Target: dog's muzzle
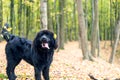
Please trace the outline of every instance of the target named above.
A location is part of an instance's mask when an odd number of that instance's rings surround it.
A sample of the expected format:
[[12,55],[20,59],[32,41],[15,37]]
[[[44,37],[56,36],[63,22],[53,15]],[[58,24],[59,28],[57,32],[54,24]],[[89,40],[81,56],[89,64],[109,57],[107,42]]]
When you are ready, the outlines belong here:
[[42,48],[45,48],[50,49],[48,43],[42,43]]
[[40,40],[42,43],[41,42],[42,48],[45,48],[50,49],[48,41],[49,42],[50,41],[49,38],[48,38],[44,35],[43,35]]

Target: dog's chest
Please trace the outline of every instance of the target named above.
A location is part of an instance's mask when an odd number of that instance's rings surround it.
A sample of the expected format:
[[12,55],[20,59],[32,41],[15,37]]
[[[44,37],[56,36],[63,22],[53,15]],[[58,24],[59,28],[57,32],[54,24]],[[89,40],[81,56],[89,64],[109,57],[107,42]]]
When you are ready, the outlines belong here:
[[44,53],[39,53],[38,56],[37,54],[35,58],[34,56],[34,60],[33,60],[35,64],[42,65],[46,65],[51,64],[51,63],[53,59],[53,53],[46,53],[42,52]]
[[51,62],[53,57],[52,53],[43,53],[41,56],[41,58],[43,62],[47,63]]

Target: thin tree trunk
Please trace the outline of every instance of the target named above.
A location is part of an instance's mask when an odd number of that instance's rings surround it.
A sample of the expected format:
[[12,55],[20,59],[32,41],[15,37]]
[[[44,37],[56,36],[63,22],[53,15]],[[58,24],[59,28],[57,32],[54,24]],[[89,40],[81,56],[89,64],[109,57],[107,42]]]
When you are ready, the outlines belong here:
[[[65,44],[69,39],[69,38],[68,35],[69,37],[68,27],[65,27]],[[65,14],[65,23],[68,22],[68,14]],[[65,26],[68,26],[68,24],[65,24]]]
[[60,44],[59,48],[61,49],[64,49],[64,12],[65,0],[59,0],[59,10],[60,14],[59,18],[60,28],[60,43],[59,46]]
[[[25,38],[27,33],[27,32],[26,28],[27,30],[26,26],[27,28],[27,9],[28,9],[26,5],[24,3],[23,8],[23,23],[24,27],[23,28],[24,32],[23,33]],[[27,0],[22,1],[25,2]]]
[[21,33],[22,29],[21,31],[22,27],[22,22],[21,24],[22,20],[22,16],[21,18],[22,14],[22,0],[20,0],[18,3],[18,35],[21,36]]
[[55,12],[55,16],[56,24],[55,22],[57,36],[58,46],[57,53],[59,50],[60,44],[59,46],[60,42],[60,30],[59,19],[59,15],[57,13],[57,0],[55,0],[54,3]]
[[41,14],[40,18],[41,24],[40,24],[42,29],[48,29],[47,26],[48,26],[47,19],[47,0],[41,0],[40,3],[40,16]]
[[12,28],[12,33],[14,33],[14,0],[11,0],[10,9],[10,25],[13,29]]
[[116,22],[115,37],[115,40],[113,46],[112,45],[112,50],[109,60],[110,63],[113,63],[114,58],[116,51],[117,46],[119,41],[120,31],[120,10],[118,13],[118,18]]
[[[3,20],[3,9],[2,4],[2,0],[0,0],[0,32],[1,32]],[[1,37],[0,40],[1,42]]]
[[57,38],[58,44],[58,48],[57,53],[59,51],[60,47],[60,30],[59,19],[59,15],[56,15],[56,19],[57,31]]
[[48,29],[51,31],[53,31],[52,18],[50,14],[51,12],[50,8],[51,10],[50,6],[51,8],[50,4],[50,0],[47,0],[47,12],[48,20],[47,18],[48,22],[47,20],[48,24]]
[[88,27],[87,15],[88,14],[87,11],[88,10],[87,7],[87,2],[89,1],[85,0],[85,21],[86,31]]
[[113,63],[114,58],[116,51],[117,46],[118,44],[120,33],[120,19],[117,24],[116,32],[117,30],[116,34],[117,32],[115,39],[114,45],[113,45],[111,54],[109,60],[110,63]]
[[[37,20],[36,27],[37,25],[36,30],[38,29],[41,29],[40,20],[40,9],[37,9],[37,15],[36,13],[37,17]],[[37,1],[37,6],[41,5],[40,4],[40,1]]]
[[76,4],[74,0],[73,9],[73,18],[74,22],[75,32],[74,31],[75,35],[75,40],[78,40],[78,31],[76,21],[77,23],[76,18]]
[[27,39],[29,35],[30,23],[30,7],[28,6],[26,6],[26,37]]
[[99,26],[97,30],[98,31],[97,34],[97,49],[98,49],[97,53],[97,57],[100,57],[100,37],[99,30]]
[[96,53],[97,42],[97,38],[98,34],[97,36],[98,32],[97,33],[98,29],[98,0],[94,0],[93,5],[94,5],[93,10],[93,23],[92,32],[91,45],[91,53],[95,58],[97,56]]
[[110,0],[110,21],[111,33],[111,46],[113,46],[113,26],[112,13],[112,0]]
[[92,56],[91,58],[90,53],[88,49],[88,44],[87,37],[87,33],[85,25],[85,21],[83,9],[82,4],[82,0],[76,0],[77,7],[78,13],[78,19],[79,23],[78,21],[79,25],[79,33],[81,44],[82,51],[83,55],[83,59],[87,59],[90,60],[91,59],[92,61]]
[[[107,45],[107,40],[110,40],[109,35],[108,29],[106,25],[109,23],[104,23],[105,29],[105,39],[104,48],[108,47],[107,46],[106,43]],[[104,15],[108,17],[110,16],[109,13],[106,14]],[[109,22],[109,18],[107,18],[106,21]],[[109,9],[107,9],[107,13],[108,11],[109,12]]]
[[[0,29],[2,29],[2,23],[3,23],[3,7],[2,7],[2,0],[0,0]],[[0,31],[1,31],[1,30]]]

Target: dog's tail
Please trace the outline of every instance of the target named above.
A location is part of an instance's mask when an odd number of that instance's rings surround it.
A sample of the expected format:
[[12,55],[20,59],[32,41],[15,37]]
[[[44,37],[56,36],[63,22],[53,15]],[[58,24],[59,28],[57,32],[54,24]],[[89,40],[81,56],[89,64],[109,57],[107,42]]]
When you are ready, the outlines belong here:
[[10,41],[13,36],[14,35],[12,35],[8,32],[12,30],[11,29],[13,28],[9,27],[10,26],[6,23],[2,29],[1,35],[7,42]]

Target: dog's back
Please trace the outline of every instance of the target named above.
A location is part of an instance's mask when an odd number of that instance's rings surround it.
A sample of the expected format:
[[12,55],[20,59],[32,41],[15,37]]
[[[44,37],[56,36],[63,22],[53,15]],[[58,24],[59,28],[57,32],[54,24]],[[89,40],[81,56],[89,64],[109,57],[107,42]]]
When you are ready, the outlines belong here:
[[29,63],[32,64],[32,62],[30,56],[31,55],[30,52],[31,54],[32,41],[28,40],[24,38],[21,38],[17,36],[16,36],[12,39],[8,41],[10,42],[7,42],[6,47],[5,49],[6,53],[7,56],[11,55],[16,59],[23,59]]

